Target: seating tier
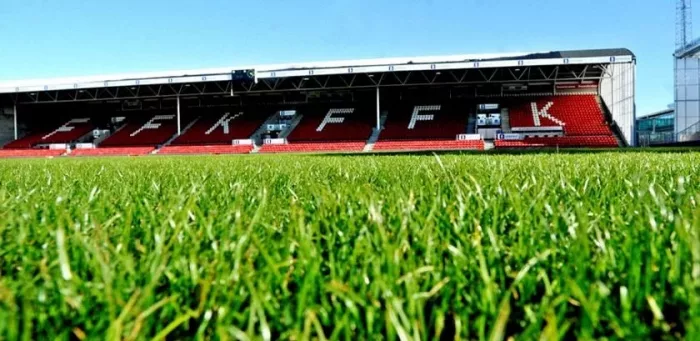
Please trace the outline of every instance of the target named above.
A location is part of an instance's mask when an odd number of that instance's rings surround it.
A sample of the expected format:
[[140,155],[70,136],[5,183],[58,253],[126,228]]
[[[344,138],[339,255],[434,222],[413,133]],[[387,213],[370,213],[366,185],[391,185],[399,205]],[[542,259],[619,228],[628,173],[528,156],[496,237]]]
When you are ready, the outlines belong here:
[[54,157],[61,156],[66,151],[64,150],[38,149],[0,149],[0,158],[10,158],[33,157]]
[[190,145],[184,146],[167,146],[159,150],[158,154],[165,155],[202,154],[244,154],[249,153],[253,150],[253,145]]
[[366,142],[323,142],[325,143],[317,142],[313,142],[309,143],[278,144],[269,144],[265,145],[260,149],[259,153],[301,153],[324,152],[361,152],[364,148]]
[[383,129],[379,136],[379,141],[400,140],[454,140],[458,134],[463,134],[466,130],[468,119],[468,108],[464,105],[455,102],[449,103],[430,103],[427,102],[418,104],[403,104],[397,105],[391,108]]
[[147,146],[145,147],[106,147],[90,149],[79,149],[73,150],[70,154],[70,156],[132,156],[147,155],[151,153],[155,148]]
[[404,141],[378,141],[374,146],[373,151],[388,151],[411,150],[419,151],[424,150],[484,150],[484,144],[483,140],[406,140]]

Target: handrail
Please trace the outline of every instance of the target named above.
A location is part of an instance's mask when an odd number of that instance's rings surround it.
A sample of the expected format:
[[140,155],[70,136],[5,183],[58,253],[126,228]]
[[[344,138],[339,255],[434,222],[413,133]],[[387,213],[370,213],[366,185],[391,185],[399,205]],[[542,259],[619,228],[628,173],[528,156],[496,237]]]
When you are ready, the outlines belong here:
[[699,121],[685,128],[683,131],[679,132],[679,135],[692,135],[697,133],[700,132],[700,119]]

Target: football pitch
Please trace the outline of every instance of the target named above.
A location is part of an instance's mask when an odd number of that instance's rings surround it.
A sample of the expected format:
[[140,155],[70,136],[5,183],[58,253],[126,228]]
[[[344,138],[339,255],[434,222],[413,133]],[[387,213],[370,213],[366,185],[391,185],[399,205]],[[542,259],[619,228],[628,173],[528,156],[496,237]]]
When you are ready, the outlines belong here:
[[324,156],[266,155],[240,156],[42,159],[0,161],[0,339],[154,340],[191,338],[225,340],[386,339],[539,340],[584,339],[700,339],[700,153],[605,152],[568,154]]

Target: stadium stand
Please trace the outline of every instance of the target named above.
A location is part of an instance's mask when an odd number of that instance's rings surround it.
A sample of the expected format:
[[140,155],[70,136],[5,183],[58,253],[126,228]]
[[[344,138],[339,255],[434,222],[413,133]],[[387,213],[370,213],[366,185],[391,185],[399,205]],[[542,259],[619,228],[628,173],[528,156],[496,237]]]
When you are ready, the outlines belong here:
[[[78,149],[73,150],[69,155],[72,156],[97,156],[120,155],[134,156],[137,155],[146,155],[152,153],[155,149],[169,140],[177,133],[177,124],[176,115],[172,114],[162,113],[153,114],[139,113],[137,114],[132,114],[121,127],[117,128],[115,132],[100,143],[96,148]],[[191,120],[184,119],[181,123],[184,125]]]
[[535,53],[418,57],[258,66],[254,69],[227,68],[135,74],[124,77],[49,79],[26,82],[0,82],[0,141],[7,144],[1,148],[7,156],[58,155],[234,154],[243,153],[408,151],[551,147],[610,147],[634,145],[634,80],[625,79],[635,71],[635,55],[627,49],[602,49]]
[[454,101],[443,103],[427,103],[414,104],[400,103],[394,109],[390,109],[389,115],[384,127],[379,136],[379,140],[375,143],[373,150],[377,151],[408,150],[452,150],[467,149],[484,150],[483,140],[457,140],[457,136],[466,132],[470,114],[466,104]]
[[237,154],[248,153],[252,151],[254,145],[232,145],[235,140],[248,140],[267,118],[265,113],[259,110],[234,108],[211,108],[194,112],[199,117],[190,127],[168,145],[160,149],[158,154]]
[[563,126],[566,136],[578,136],[611,135],[612,133],[607,123],[595,96],[591,95],[564,95],[540,98],[520,102],[510,107],[510,122],[512,127]]
[[[595,95],[564,95],[560,96],[550,96],[509,102],[510,127],[515,131],[520,128],[519,132],[525,136],[523,140],[516,141],[506,140],[495,140],[495,148],[564,147],[617,147],[618,143],[606,119]],[[561,136],[542,136],[541,131],[561,127]]]
[[249,139],[265,120],[267,118],[265,114],[255,110],[244,110],[237,108],[222,109],[219,108],[202,111],[196,113],[199,117],[194,124],[181,135],[171,142],[170,146],[192,146],[215,145],[231,145],[233,140],[242,139]]
[[302,116],[301,120],[287,137],[287,144],[267,144],[262,147],[260,153],[303,152],[361,152],[372,133],[374,121],[371,108],[354,104],[337,104],[335,105],[312,105],[302,108],[297,111]]
[[[113,147],[153,147],[162,144],[166,142],[177,133],[177,123],[175,114],[160,113],[153,115],[135,116],[128,120],[123,127],[119,129],[100,144],[98,148]],[[182,126],[186,125],[187,120],[182,120]]]
[[2,149],[28,149],[33,148],[39,145],[60,144],[65,144],[73,142],[90,133],[95,127],[92,121],[88,118],[74,118],[57,127],[50,129],[44,129],[30,133],[19,139],[6,144]]
[[298,111],[304,116],[300,122],[287,138],[290,143],[299,142],[362,141],[366,141],[371,135],[374,123],[374,118],[372,109],[360,107],[356,105],[335,105],[331,106],[321,106],[309,107],[304,110]]
[[389,115],[384,127],[379,137],[379,141],[406,140],[454,140],[458,134],[465,133],[468,120],[469,114],[465,105],[461,105],[455,102],[441,103],[399,104],[393,109],[389,109]]

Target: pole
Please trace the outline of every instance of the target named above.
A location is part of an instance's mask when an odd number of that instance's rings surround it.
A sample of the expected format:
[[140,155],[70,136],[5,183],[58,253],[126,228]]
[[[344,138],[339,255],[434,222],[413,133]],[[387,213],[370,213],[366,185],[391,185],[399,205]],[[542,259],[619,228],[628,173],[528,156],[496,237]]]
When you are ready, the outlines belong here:
[[376,129],[378,132],[381,128],[380,115],[380,91],[378,86],[376,89]]
[[15,103],[13,107],[14,125],[14,139],[17,140],[18,138],[18,132],[17,113],[17,106]]
[[180,135],[181,133],[181,113],[180,96],[177,96],[177,135]]

